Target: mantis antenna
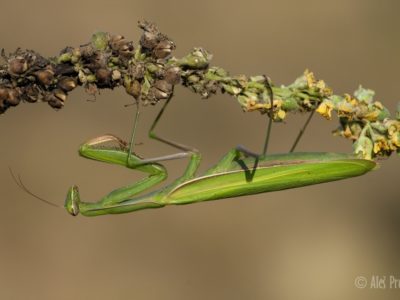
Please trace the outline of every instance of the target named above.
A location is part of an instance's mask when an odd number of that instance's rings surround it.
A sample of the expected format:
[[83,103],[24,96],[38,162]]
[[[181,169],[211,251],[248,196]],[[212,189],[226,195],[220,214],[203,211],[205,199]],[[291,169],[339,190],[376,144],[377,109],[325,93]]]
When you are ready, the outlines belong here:
[[50,206],[59,208],[63,208],[63,207],[52,202],[48,200],[42,198],[38,196],[32,192],[24,185],[20,176],[19,174],[17,179],[10,166],[9,169],[9,170],[12,177],[15,183],[24,191],[33,197],[41,201],[46,204],[50,205]]

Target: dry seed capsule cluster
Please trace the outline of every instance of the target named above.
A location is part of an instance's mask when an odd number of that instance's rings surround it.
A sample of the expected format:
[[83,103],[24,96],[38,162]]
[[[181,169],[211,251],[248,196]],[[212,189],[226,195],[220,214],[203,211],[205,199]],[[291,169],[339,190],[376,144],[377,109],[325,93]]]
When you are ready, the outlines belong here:
[[[258,111],[262,113],[272,112],[271,117],[276,121],[283,121],[289,112],[316,111],[327,119],[331,118],[332,111],[336,113],[340,120],[340,126],[334,133],[354,141],[354,150],[361,156],[369,159],[379,156],[388,156],[394,151],[400,152],[400,110],[395,119],[391,119],[388,111],[379,101],[373,101],[373,91],[360,88],[352,95],[337,96],[322,80],[317,80],[311,72],[307,71],[290,85],[274,86],[265,75],[249,77],[244,75],[230,76],[228,72],[218,67],[210,67],[211,54],[201,48],[195,48],[186,56],[180,59],[170,56],[176,45],[153,24],[144,21],[138,23],[143,32],[137,47],[120,35],[112,35],[102,32],[94,34],[90,42],[78,47],[65,47],[57,57],[47,59],[32,51],[19,49],[7,56],[2,50],[2,56],[5,61],[0,67],[0,113],[4,113],[9,107],[18,105],[21,101],[26,102],[44,101],[57,110],[63,107],[69,92],[79,85],[83,86],[88,93],[96,94],[99,89],[123,86],[127,93],[143,104],[155,104],[172,96],[175,85],[179,83],[206,99],[219,91],[229,94],[235,98],[244,111]],[[270,90],[272,88],[272,102]]]
[[59,56],[52,58],[44,58],[34,51],[17,49],[14,53],[7,55],[2,50],[2,57],[5,63],[0,66],[0,113],[4,113],[8,108],[18,105],[21,101],[26,102],[45,101],[53,108],[61,109],[66,101],[68,93],[79,85],[84,86],[87,92],[95,95],[99,89],[107,88],[112,89],[118,86],[124,86],[128,94],[145,103],[156,103],[160,100],[168,98],[172,95],[173,87],[179,80],[178,68],[167,66],[165,59],[176,46],[152,24],[143,21],[139,25],[143,32],[139,45],[135,48],[132,42],[128,41],[122,36],[99,32],[93,35],[89,43],[76,47],[67,47],[61,51]]

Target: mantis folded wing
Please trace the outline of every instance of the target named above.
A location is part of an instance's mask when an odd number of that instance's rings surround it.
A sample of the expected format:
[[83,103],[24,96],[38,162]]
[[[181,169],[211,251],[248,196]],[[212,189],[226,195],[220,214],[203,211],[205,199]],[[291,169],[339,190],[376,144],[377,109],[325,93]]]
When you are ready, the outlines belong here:
[[[221,199],[287,189],[344,179],[362,175],[375,168],[376,163],[370,160],[361,159],[349,154],[327,153],[296,153],[280,154],[256,157],[244,157],[243,152],[237,148],[231,150],[213,167],[202,176],[196,177],[196,172],[200,163],[201,157],[198,152],[191,152],[188,165],[183,175],[170,184],[159,190],[143,195],[139,194],[167,178],[166,170],[160,163],[146,162],[133,154],[130,155],[125,143],[115,136],[109,135],[94,139],[82,145],[79,151],[81,156],[99,161],[120,165],[147,173],[148,177],[131,185],[113,191],[96,203],[81,202],[77,186],[71,187],[66,198],[65,205],[68,212],[73,215],[80,213],[86,216],[92,216],[123,213],[149,208],[157,208],[172,204],[187,204],[204,201]],[[110,141],[117,142],[118,147],[103,147]]]

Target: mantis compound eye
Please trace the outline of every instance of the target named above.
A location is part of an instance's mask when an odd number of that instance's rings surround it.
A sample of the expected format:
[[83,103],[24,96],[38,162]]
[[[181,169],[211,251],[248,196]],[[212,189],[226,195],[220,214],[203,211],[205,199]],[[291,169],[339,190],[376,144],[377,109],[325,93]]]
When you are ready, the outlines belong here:
[[65,201],[65,205],[64,205],[66,209],[71,215],[76,216],[79,214],[79,207],[80,199],[78,187],[74,185],[68,191],[67,196]]

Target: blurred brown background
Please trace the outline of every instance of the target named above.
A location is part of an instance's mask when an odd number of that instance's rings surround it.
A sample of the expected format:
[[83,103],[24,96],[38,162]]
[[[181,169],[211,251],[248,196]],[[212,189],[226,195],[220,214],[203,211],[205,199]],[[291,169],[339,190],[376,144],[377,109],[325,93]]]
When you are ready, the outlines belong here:
[[[78,145],[87,139],[106,133],[113,133],[125,139],[130,135],[133,107],[123,107],[132,100],[122,90],[102,91],[95,103],[86,101],[89,97],[80,88],[70,95],[64,110],[56,112],[45,104],[23,104],[0,117],[1,154],[0,159],[1,204],[0,217],[0,299],[399,299],[400,288],[390,289],[388,276],[400,277],[400,213],[399,180],[400,158],[394,156],[383,162],[380,169],[363,177],[300,189],[193,205],[150,210],[129,214],[90,218],[69,216],[65,211],[47,206],[26,194],[13,182],[8,169],[9,165],[33,192],[62,206],[68,186],[79,184],[83,199],[95,201],[113,189],[139,179],[141,175],[129,170],[82,159],[77,154]],[[378,98],[393,111],[399,99],[400,5],[398,1],[339,0],[335,1],[208,1],[52,1],[33,1],[3,1],[0,7],[1,46],[8,52],[18,47],[33,49],[46,56],[56,55],[66,45],[76,46],[87,42],[93,32],[101,30],[122,34],[136,43],[141,33],[136,24],[141,18],[153,21],[178,44],[174,55],[181,57],[196,46],[202,46],[214,54],[213,64],[222,66],[233,74],[268,74],[276,84],[290,83],[308,67],[340,94],[354,91],[360,84],[375,90]],[[199,148],[204,156],[202,171],[214,163],[233,146],[242,144],[255,151],[261,150],[266,120],[257,113],[243,113],[233,99],[221,94],[205,101],[180,86],[158,130],[160,134]],[[316,117],[297,150],[351,152],[350,142],[330,135],[337,123]],[[147,130],[160,106],[144,108],[137,142],[144,142],[136,150],[145,157],[174,153],[172,149],[147,139]],[[306,116],[290,116],[286,124],[275,125],[272,137],[272,152],[286,152]],[[353,283],[358,275],[370,280],[372,275],[386,276],[386,289],[356,288]],[[167,162],[172,179],[182,173],[186,161]]]

